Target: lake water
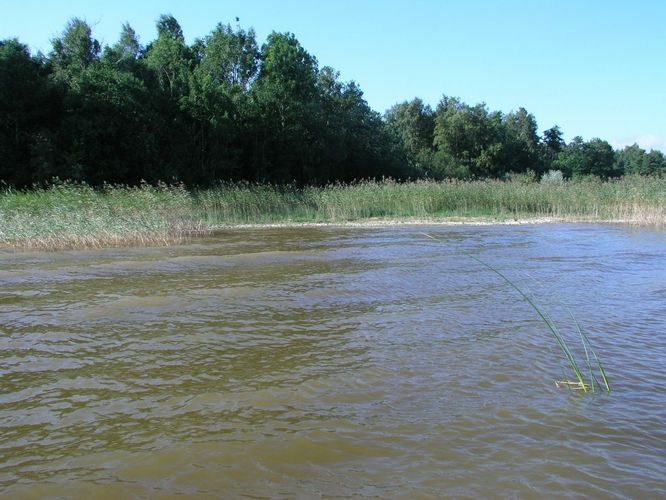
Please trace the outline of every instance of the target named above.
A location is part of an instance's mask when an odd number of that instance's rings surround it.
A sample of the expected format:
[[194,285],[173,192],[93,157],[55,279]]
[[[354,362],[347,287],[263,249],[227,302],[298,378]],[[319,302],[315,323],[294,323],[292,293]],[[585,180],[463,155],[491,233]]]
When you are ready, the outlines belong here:
[[[0,253],[0,492],[7,497],[66,496],[112,498],[179,495],[206,497],[367,497],[516,496],[662,497],[666,495],[666,232],[607,225],[533,225],[525,226],[400,226],[377,228],[236,229],[182,246],[51,253]],[[572,379],[555,341],[537,315],[513,288],[469,256],[481,257],[530,292],[566,334],[575,330],[563,304],[568,305],[588,334],[609,375],[612,392],[591,394],[555,387],[555,380]],[[442,240],[427,239],[424,231]]]

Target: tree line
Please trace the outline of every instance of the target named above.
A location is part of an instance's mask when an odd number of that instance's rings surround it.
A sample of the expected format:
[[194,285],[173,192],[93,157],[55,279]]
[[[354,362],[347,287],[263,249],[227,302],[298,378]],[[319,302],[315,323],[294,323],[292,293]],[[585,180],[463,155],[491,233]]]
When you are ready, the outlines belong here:
[[210,34],[188,45],[175,17],[163,14],[157,22],[157,38],[143,47],[129,24],[124,24],[116,44],[102,47],[86,22],[75,17],[52,43],[51,53],[32,55],[27,46],[14,39],[0,40],[0,181],[20,188],[57,178],[84,181],[91,184],[178,181],[193,186],[209,185],[222,180],[244,180],[280,183],[317,184],[366,178],[505,178],[509,173],[534,172],[535,177],[556,169],[566,177],[593,175],[608,178],[631,173],[665,175],[666,160],[660,151],[647,152],[635,144],[617,152],[603,139],[584,141],[578,136],[567,145],[557,125],[539,134],[534,116],[522,108],[508,114],[489,110],[485,104],[469,105],[453,97],[444,96],[434,110],[418,98],[396,105],[381,115],[369,107],[357,82],[341,82],[338,72],[329,66],[320,67],[316,58],[304,49],[293,34],[272,32],[260,47],[254,31],[219,23]]

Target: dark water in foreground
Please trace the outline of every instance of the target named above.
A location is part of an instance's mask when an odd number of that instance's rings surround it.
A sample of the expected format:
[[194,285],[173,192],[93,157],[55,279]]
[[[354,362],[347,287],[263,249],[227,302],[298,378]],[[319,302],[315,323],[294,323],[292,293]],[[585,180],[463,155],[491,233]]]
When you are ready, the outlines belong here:
[[[658,497],[666,495],[666,232],[601,225],[546,225],[542,226],[335,228],[238,230],[179,247],[54,253],[0,254],[0,491],[4,496],[157,497],[178,494],[206,497],[336,497],[542,496]],[[476,254],[531,290],[566,332],[571,325],[559,301],[570,305],[605,363],[614,391],[610,394],[583,395],[555,387],[554,381],[567,376],[560,351],[532,309],[496,275],[462,253]],[[440,244],[420,235],[424,230],[443,238]]]

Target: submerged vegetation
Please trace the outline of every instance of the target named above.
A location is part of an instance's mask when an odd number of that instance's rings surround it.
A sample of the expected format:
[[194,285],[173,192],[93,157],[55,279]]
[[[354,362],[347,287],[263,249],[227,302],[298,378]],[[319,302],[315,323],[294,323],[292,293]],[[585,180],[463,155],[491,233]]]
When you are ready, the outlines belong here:
[[322,187],[262,184],[243,182],[222,184],[210,189],[188,190],[183,185],[145,184],[134,187],[105,185],[98,189],[80,183],[58,182],[44,187],[25,190],[6,189],[0,192],[0,247],[53,249],[135,245],[155,245],[173,243],[195,234],[203,234],[222,226],[275,223],[341,223],[374,219],[434,222],[438,221],[479,219],[490,222],[549,218],[582,221],[612,221],[659,226],[666,225],[666,179],[635,177],[603,182],[593,178],[573,182],[560,180],[540,182],[526,176],[507,181],[422,181],[401,183],[390,180],[332,184]]

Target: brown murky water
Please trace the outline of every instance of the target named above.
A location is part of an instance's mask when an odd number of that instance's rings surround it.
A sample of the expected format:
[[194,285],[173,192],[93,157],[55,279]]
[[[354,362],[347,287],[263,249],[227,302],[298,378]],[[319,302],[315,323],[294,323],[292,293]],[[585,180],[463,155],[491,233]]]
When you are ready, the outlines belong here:
[[[65,496],[111,498],[183,494],[204,497],[361,497],[520,496],[663,497],[666,493],[666,233],[603,225],[545,225],[541,226],[333,228],[236,230],[178,247],[53,253],[0,254],[0,491],[7,497]],[[604,361],[614,389],[610,394],[583,395],[555,387],[554,381],[566,375],[561,353],[534,311],[497,276],[464,254],[476,254],[531,289],[562,327],[568,325],[559,300],[570,305]],[[439,236],[443,243],[422,237],[423,230]]]

